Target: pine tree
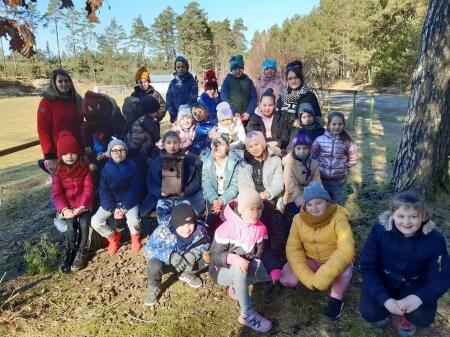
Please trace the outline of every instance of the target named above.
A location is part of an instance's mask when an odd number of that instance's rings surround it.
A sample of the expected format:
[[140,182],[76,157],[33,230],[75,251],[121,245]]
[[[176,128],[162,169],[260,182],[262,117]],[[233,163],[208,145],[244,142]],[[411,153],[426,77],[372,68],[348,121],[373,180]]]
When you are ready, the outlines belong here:
[[154,41],[155,49],[163,52],[164,63],[167,68],[169,64],[171,65],[176,56],[176,41],[177,37],[176,24],[176,15],[172,8],[168,6],[156,17],[154,22],[151,27],[152,32]]
[[138,49],[138,66],[144,65],[145,61],[145,51],[147,46],[150,45],[151,37],[150,29],[144,25],[141,15],[133,19],[133,21],[130,38],[132,45]]

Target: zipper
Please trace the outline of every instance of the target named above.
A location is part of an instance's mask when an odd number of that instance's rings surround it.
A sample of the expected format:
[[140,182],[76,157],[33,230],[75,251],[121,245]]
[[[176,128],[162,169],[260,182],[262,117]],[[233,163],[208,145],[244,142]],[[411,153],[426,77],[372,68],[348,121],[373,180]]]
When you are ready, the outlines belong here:
[[332,137],[332,143],[331,154],[329,173],[329,177],[332,177],[332,166],[334,155],[335,139],[336,138]]
[[442,255],[439,255],[437,261],[437,262],[439,266],[439,267],[438,271],[441,272],[442,272],[441,264],[442,260]]
[[316,251],[316,253],[319,259],[320,259],[320,255],[319,252],[317,245],[316,237],[317,229],[314,229],[313,236],[313,240]]

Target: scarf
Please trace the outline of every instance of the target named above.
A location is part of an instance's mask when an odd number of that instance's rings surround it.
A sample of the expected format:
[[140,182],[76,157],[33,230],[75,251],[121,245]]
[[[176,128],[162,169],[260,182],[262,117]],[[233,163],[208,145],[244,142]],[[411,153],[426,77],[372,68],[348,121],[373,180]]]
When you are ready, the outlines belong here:
[[190,236],[186,238],[184,238],[180,236],[176,233],[175,229],[173,229],[173,233],[175,234],[177,242],[177,249],[182,252],[186,251],[188,247],[192,244],[195,238],[201,234],[201,228],[196,223],[196,228]]
[[314,216],[310,214],[306,211],[305,206],[302,207],[300,212],[300,216],[303,221],[309,226],[315,228],[320,228],[325,226],[330,223],[330,221],[337,209],[337,205],[335,203],[331,203],[326,209],[322,215],[318,216]]
[[311,175],[311,171],[310,167],[311,163],[311,155],[309,155],[305,158],[301,158],[295,155],[295,152],[293,147],[293,158],[303,164],[306,169],[306,177],[307,181],[308,179]]
[[300,129],[302,130],[309,131],[313,131],[321,127],[321,125],[316,121],[313,122],[313,123],[309,125],[303,125],[302,123]]
[[284,89],[280,96],[283,104],[281,110],[293,114],[297,114],[297,109],[298,101],[300,97],[305,95],[312,90],[306,85],[308,84],[303,84],[300,89],[292,90],[292,89],[288,87],[289,88]]

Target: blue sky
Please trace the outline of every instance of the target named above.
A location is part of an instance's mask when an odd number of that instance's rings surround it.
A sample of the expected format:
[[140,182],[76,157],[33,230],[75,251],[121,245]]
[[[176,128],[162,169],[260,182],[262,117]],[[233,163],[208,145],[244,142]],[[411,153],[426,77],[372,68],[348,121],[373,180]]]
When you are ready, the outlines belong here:
[[[308,14],[314,6],[318,5],[319,0],[280,0],[276,1],[272,0],[247,1],[241,0],[197,0],[201,7],[207,14],[209,21],[223,20],[227,18],[231,20],[241,17],[248,30],[246,33],[246,38],[249,43],[255,31],[261,31],[266,29],[275,24],[281,25],[284,20],[297,14],[301,15]],[[159,15],[163,9],[170,5],[177,14],[182,13],[186,4],[190,2],[189,0],[164,1],[148,0],[108,0],[108,2],[104,1],[101,9],[97,15],[100,19],[100,23],[95,30],[101,33],[113,17],[117,19],[124,27],[128,35],[130,31],[133,18],[140,14],[143,18],[145,25],[150,26],[153,22],[155,17]],[[53,33],[48,29],[41,28],[37,31],[36,38],[38,48],[44,49],[48,40],[52,49],[56,46],[55,37]],[[40,0],[37,7],[43,12],[47,9],[48,1]],[[75,5],[78,10],[84,10],[85,1],[81,0],[74,0]],[[63,31],[62,36],[67,36],[68,32]],[[108,8],[108,3],[111,8]]]

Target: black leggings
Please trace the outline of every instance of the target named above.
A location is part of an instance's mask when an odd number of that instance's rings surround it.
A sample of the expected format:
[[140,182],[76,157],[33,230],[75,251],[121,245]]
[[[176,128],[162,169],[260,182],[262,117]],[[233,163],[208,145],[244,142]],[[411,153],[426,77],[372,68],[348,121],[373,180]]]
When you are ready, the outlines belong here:
[[77,249],[77,245],[79,244],[78,249],[83,251],[86,247],[89,231],[89,226],[91,217],[90,212],[84,212],[75,218],[66,220],[67,224],[67,239],[68,249],[73,250]]

